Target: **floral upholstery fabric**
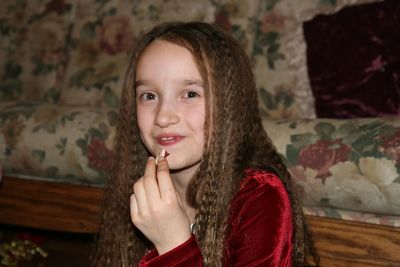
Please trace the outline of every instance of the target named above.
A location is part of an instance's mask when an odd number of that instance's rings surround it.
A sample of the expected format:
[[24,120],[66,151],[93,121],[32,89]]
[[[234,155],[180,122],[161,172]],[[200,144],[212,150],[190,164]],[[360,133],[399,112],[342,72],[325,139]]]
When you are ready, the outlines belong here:
[[[393,215],[400,215],[400,200],[398,196],[400,192],[400,121],[396,119],[324,120],[319,120],[271,121],[265,120],[264,125],[280,153],[285,156],[288,166],[296,182],[301,188],[301,197],[305,206],[324,207]],[[288,134],[282,135],[285,130]]]
[[20,1],[6,0],[2,0],[0,7],[0,98],[3,101],[7,100],[32,101],[43,101],[52,103],[57,102],[60,94],[59,77],[62,73],[66,58],[65,51],[65,46],[68,30],[69,21],[71,13],[71,5],[62,1],[48,0],[24,0]]
[[54,180],[60,182],[76,183],[103,186],[105,181],[106,175],[110,169],[112,162],[112,146],[117,116],[117,111],[109,108],[98,109],[89,107],[69,106],[60,106],[52,104],[30,104],[15,102],[1,102],[0,107],[0,160],[5,174],[36,179]]

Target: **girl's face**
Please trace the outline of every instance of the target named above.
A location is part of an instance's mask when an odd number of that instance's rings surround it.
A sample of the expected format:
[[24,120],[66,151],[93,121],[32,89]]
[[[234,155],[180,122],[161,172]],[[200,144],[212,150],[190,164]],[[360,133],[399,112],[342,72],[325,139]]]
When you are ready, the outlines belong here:
[[137,119],[142,140],[147,149],[153,156],[157,156],[164,147],[169,152],[168,161],[170,168],[174,170],[193,168],[199,164],[203,153],[204,137],[205,103],[203,83],[201,76],[190,52],[185,48],[163,40],[155,40],[147,47],[141,55],[137,64],[135,87],[136,91]]

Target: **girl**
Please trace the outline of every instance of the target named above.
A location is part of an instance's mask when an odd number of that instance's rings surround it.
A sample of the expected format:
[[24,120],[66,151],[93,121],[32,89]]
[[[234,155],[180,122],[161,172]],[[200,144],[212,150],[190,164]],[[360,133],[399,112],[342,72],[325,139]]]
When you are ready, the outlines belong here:
[[[257,95],[249,60],[242,48],[230,36],[206,23],[192,22],[163,24],[150,31],[138,42],[129,67],[122,97],[115,147],[116,152],[112,178],[106,194],[102,224],[95,256],[96,266],[303,266],[306,248],[312,248],[299,202],[295,198],[291,177],[263,128],[258,110]],[[156,164],[155,157],[165,148],[170,154],[167,158],[161,156]]]

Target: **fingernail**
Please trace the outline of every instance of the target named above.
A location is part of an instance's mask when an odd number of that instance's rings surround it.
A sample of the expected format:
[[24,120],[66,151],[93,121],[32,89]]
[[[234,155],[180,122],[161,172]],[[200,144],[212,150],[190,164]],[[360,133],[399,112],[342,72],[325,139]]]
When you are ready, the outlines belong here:
[[164,158],[168,155],[170,154],[163,148],[159,155],[156,157],[156,164],[157,166],[159,162],[163,160],[164,160]]

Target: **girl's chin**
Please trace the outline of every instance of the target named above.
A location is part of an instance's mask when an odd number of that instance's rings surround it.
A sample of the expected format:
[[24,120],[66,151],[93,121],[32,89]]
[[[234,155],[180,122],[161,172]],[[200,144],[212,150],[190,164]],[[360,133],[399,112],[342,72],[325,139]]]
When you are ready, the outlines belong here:
[[193,162],[182,163],[184,162],[176,162],[168,160],[168,162],[171,173],[176,173],[184,171],[187,171],[191,169],[197,169],[200,163],[200,161],[192,163]]

